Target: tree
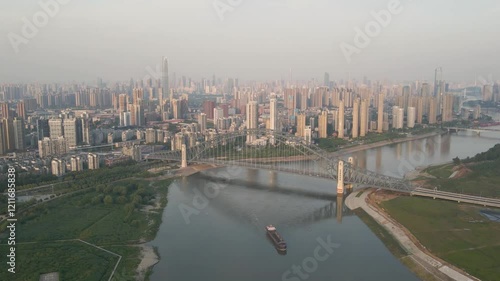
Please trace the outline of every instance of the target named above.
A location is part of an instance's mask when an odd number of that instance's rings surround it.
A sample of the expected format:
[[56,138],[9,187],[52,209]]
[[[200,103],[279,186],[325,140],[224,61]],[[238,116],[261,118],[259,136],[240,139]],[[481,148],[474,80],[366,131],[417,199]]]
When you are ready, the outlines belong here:
[[460,165],[461,163],[461,161],[459,157],[458,156],[455,158],[453,158],[453,161],[455,165]]
[[109,195],[107,195],[104,199],[104,203],[110,205],[108,204],[113,204],[113,198]]

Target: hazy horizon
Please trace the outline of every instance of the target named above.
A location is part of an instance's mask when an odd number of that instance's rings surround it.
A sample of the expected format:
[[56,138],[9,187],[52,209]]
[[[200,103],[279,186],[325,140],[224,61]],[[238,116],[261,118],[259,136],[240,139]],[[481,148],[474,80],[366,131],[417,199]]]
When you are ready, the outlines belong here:
[[432,80],[435,67],[443,67],[443,79],[450,81],[473,81],[475,76],[496,78],[500,73],[494,57],[500,46],[500,39],[495,28],[500,25],[500,1],[486,0],[477,3],[463,0],[423,1],[400,0],[401,12],[392,16],[390,22],[348,63],[340,47],[342,42],[353,44],[356,27],[363,29],[374,17],[370,14],[387,8],[389,0],[330,1],[326,0],[241,0],[241,4],[224,13],[222,21],[212,4],[229,2],[225,0],[156,1],[152,0],[68,1],[26,44],[19,44],[17,54],[12,46],[9,34],[22,35],[23,16],[32,22],[35,14],[42,10],[37,1],[4,2],[0,15],[4,19],[0,31],[3,36],[0,42],[0,82],[65,81],[93,81],[100,76],[106,81],[123,81],[148,75],[147,68],[156,69],[163,55],[169,58],[170,77],[175,72],[178,78],[184,75],[196,79],[216,77],[234,77],[243,80],[263,80],[288,79],[292,68],[293,80],[323,79],[323,72],[329,72],[331,80],[345,79],[349,76],[359,79],[366,75],[369,79],[410,80]]

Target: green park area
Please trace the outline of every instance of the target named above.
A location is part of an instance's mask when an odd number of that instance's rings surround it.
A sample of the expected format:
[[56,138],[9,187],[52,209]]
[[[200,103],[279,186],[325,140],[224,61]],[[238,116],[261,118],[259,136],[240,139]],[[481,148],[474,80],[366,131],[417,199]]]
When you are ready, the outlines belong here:
[[[107,169],[107,175],[100,170],[94,171],[97,179],[93,178],[90,172],[87,178],[78,176],[69,183],[72,187],[66,187],[69,192],[50,201],[24,207],[24,211],[18,213],[16,229],[17,261],[16,280],[38,280],[41,273],[59,272],[60,280],[107,280],[118,260],[118,256],[92,246],[96,245],[123,257],[112,280],[135,280],[137,266],[140,261],[140,249],[138,245],[154,238],[161,222],[162,211],[167,203],[167,192],[172,179],[154,180],[140,177],[146,174],[135,166],[115,167],[122,174],[118,176],[112,168]],[[3,242],[6,235],[6,221],[0,225],[0,238]],[[13,280],[7,271],[0,271],[0,280]],[[0,263],[6,264],[6,255],[0,255]],[[8,247],[2,242],[0,250],[5,253]],[[91,246],[77,239],[93,244]]]
[[390,215],[402,224],[431,252],[442,259],[464,270],[468,273],[483,280],[497,280],[500,275],[500,223],[491,221],[479,213],[485,208],[445,201],[414,197],[400,197],[381,203],[381,207],[385,209]]
[[[464,270],[468,273],[482,280],[500,280],[500,222],[490,220],[480,213],[488,209],[484,207],[426,198],[402,196],[380,203],[380,206],[412,233],[424,247],[438,257]],[[487,151],[470,158],[462,159],[455,158],[452,163],[428,167],[417,180],[422,183],[429,188],[437,188],[441,190],[480,196],[500,198],[500,143]],[[500,214],[500,210],[493,209],[488,211]]]
[[[425,185],[430,188],[436,187],[440,190],[479,196],[500,198],[500,144],[497,144],[486,152],[480,153],[473,157],[464,159],[454,159],[453,163],[429,167],[423,171],[434,177],[426,179]],[[456,177],[448,178],[456,171]]]

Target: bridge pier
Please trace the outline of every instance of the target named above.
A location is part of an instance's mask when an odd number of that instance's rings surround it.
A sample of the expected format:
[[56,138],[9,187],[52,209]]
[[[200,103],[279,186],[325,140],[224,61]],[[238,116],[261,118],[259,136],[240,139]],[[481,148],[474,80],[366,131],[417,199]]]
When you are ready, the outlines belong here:
[[338,163],[338,167],[337,184],[337,196],[345,194],[344,193],[344,163],[341,159]]
[[[351,168],[354,168],[354,159],[353,157],[349,157],[348,160],[348,162],[351,166]],[[347,183],[346,188],[348,192],[352,191],[353,187],[353,184],[348,184]]]
[[181,149],[181,158],[182,156],[181,163],[181,168],[186,168],[187,166],[187,154],[186,145],[184,144],[182,144]]

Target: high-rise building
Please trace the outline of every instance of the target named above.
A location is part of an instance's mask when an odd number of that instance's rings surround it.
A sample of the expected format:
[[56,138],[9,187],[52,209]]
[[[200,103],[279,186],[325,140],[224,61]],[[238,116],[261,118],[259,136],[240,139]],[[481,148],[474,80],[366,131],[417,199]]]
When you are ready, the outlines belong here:
[[312,131],[311,126],[306,126],[304,130],[304,139],[306,144],[309,145],[312,143]]
[[[424,98],[422,97],[418,97],[416,101],[417,104],[416,109],[416,119],[418,124],[422,124],[423,123],[424,107]],[[427,98],[426,99],[427,101]]]
[[0,103],[0,109],[2,114],[2,118],[6,119],[12,117],[10,113],[9,104],[8,102],[4,102]]
[[338,138],[344,138],[344,131],[345,113],[344,102],[342,99],[339,103],[338,120]]
[[71,171],[75,172],[82,171],[83,169],[83,162],[79,156],[72,156],[71,159]]
[[353,115],[352,134],[352,138],[358,138],[359,134],[359,118],[360,102],[359,98],[358,98],[354,100],[353,107]]
[[66,141],[66,145],[68,146],[68,150],[73,147],[76,147],[77,143],[77,120],[75,119],[65,119],[63,122],[64,137]]
[[54,158],[51,162],[51,168],[52,174],[59,177],[64,175],[65,173],[65,163],[60,159]]
[[437,99],[434,97],[433,97],[430,99],[429,112],[428,120],[429,124],[436,124],[437,122]]
[[415,107],[408,107],[407,112],[407,127],[410,128],[414,128],[415,125],[416,111]]
[[302,114],[297,115],[297,136],[302,137],[304,137],[305,131],[304,132],[306,125],[306,115],[302,113]]
[[328,72],[325,72],[324,77],[324,85],[322,86],[329,87],[330,87],[330,76]]
[[328,136],[328,113],[327,111],[323,111],[319,117],[318,124],[318,130],[319,138],[327,138]]
[[11,151],[15,150],[15,138],[13,120],[11,119],[3,118],[1,124],[1,129],[3,133],[3,138],[4,146],[6,151]]
[[162,57],[162,75],[161,79],[162,85],[162,91],[167,94],[170,93],[169,80],[169,74],[168,61],[167,57]]
[[489,101],[493,101],[493,86],[491,85],[484,85],[482,91],[482,97],[483,101],[487,102]]
[[270,100],[270,130],[272,130],[279,131],[278,124],[278,117],[277,102],[276,98],[272,97]]
[[213,115],[213,110],[215,107],[215,102],[210,100],[205,100],[203,104],[203,113],[205,113],[208,119],[213,120],[214,116]]
[[46,137],[50,137],[50,133],[49,120],[45,119],[38,119],[36,122],[37,126],[37,130],[38,140],[41,140]]
[[378,133],[382,133],[383,131],[383,123],[384,105],[384,99],[385,97],[383,93],[380,93],[378,96],[378,102],[377,125],[377,131]]
[[368,104],[368,100],[364,99],[362,101],[361,99],[360,110],[360,129],[359,133],[360,137],[365,137],[368,132],[368,127],[369,119],[368,115],[369,113]]
[[5,134],[3,130],[3,121],[0,121],[0,155],[5,155],[7,153],[6,142]]
[[393,109],[393,129],[402,129],[404,125],[404,109],[401,108],[397,106],[394,106]]
[[453,121],[453,108],[454,98],[452,94],[445,94],[443,97],[443,102],[442,121],[444,122],[448,122]]
[[198,122],[200,129],[201,133],[204,133],[206,131],[207,127],[207,117],[205,113],[201,113],[198,117]]
[[[257,129],[258,127],[258,103],[255,101],[251,101],[247,104],[246,115],[246,123],[247,129]],[[256,134],[254,133],[250,133],[247,137],[247,144],[252,144],[257,138]]]
[[127,111],[128,105],[128,95],[126,94],[120,94],[118,100],[118,109],[120,113]]
[[[182,119],[182,109],[181,100],[177,99],[173,99],[171,102],[171,103],[173,107],[173,119]],[[212,115],[213,117],[213,114]]]
[[25,149],[25,145],[24,136],[25,136],[24,131],[24,120],[20,118],[14,118],[13,123],[14,143],[14,148],[17,150],[23,150]]
[[145,142],[148,144],[152,144],[156,142],[156,130],[152,128],[148,128],[146,131],[146,135]]
[[25,102],[23,101],[19,101],[17,104],[17,116],[22,119],[25,120],[26,120],[27,117],[26,112]]
[[214,119],[213,117],[214,121],[214,125],[217,121],[218,120],[224,118],[224,110],[222,108],[218,107],[214,108],[214,115],[213,113]]
[[64,136],[63,126],[63,122],[62,119],[56,118],[58,119],[51,119],[48,121],[49,125],[50,138],[57,138],[61,136]]
[[89,153],[88,156],[88,166],[90,170],[92,170],[99,169],[100,165],[99,160],[99,155],[91,153]]

